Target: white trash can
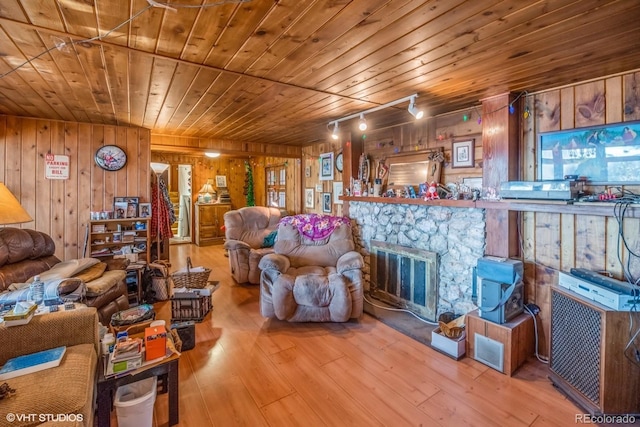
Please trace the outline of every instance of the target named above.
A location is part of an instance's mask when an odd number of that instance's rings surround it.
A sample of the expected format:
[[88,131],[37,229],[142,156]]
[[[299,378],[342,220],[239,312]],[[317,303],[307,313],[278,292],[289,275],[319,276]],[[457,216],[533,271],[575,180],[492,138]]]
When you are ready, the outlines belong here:
[[153,419],[153,410],[156,398],[157,386],[157,377],[152,377],[143,380],[119,387],[116,392],[114,403],[119,427],[152,427]]

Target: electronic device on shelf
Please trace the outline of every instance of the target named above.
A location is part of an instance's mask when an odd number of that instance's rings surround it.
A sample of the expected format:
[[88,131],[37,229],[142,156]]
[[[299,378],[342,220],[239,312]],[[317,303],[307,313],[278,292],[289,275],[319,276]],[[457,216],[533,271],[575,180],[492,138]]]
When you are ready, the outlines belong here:
[[[629,311],[633,309],[640,309],[640,298],[638,295],[638,289],[628,284],[629,288],[625,287],[625,283],[615,279],[611,279],[594,272],[584,269],[571,269],[571,274],[563,272],[559,272],[558,285],[575,293],[591,300],[599,303],[613,310],[622,311]],[[580,277],[574,274],[574,270],[583,276]],[[610,279],[612,282],[601,279]]]
[[522,199],[570,200],[575,200],[583,193],[584,181],[566,179],[564,180],[528,181],[509,181],[501,183],[499,195],[503,198]]

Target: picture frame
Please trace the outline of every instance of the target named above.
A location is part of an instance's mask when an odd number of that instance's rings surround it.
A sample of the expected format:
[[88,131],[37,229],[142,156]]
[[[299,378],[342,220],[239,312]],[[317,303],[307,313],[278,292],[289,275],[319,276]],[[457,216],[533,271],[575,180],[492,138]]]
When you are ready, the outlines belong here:
[[305,191],[305,208],[313,209],[314,207],[314,189],[312,188],[306,188]]
[[127,208],[125,217],[128,218],[138,218],[138,203],[128,202],[127,203]]
[[627,185],[640,183],[640,121],[625,122],[567,130],[539,133],[536,150],[537,172],[536,180],[562,180],[569,176],[586,180],[589,185]]
[[322,182],[322,180],[334,180],[334,155],[332,151],[328,153],[324,153],[320,154],[320,173],[319,178]]
[[226,176],[222,175],[216,175],[216,187],[219,188],[226,188],[227,186],[227,181]]
[[333,184],[333,203],[336,204],[343,204],[343,202],[339,197],[344,195],[343,192],[343,182],[339,181],[334,181]]
[[326,193],[322,193],[322,210],[324,213],[328,213],[332,212],[332,200],[331,193],[325,192]]
[[125,201],[118,201],[114,202],[114,218],[117,219],[122,219],[126,218],[126,215],[128,207],[128,203]]
[[152,215],[152,208],[151,203],[140,203],[139,206],[139,217],[142,218],[150,218]]
[[474,167],[475,163],[474,139],[469,139],[469,140],[453,142],[452,145],[452,159],[451,168],[461,168]]
[[482,177],[464,177],[462,181],[462,184],[466,186],[472,190],[478,190],[482,191]]

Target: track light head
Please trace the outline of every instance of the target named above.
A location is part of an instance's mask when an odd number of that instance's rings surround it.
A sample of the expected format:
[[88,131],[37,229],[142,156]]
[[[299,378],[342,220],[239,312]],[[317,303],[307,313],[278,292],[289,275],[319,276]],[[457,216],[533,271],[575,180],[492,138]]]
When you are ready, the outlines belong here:
[[359,124],[359,128],[361,131],[365,131],[367,128],[367,124],[363,113],[361,113],[360,116]]
[[338,122],[336,121],[334,125],[334,127],[331,135],[332,139],[337,140],[338,140],[339,136],[338,131]]
[[424,116],[424,112],[416,107],[415,104],[415,96],[411,97],[410,104],[408,108],[409,113],[415,117],[415,119],[419,120],[420,119]]

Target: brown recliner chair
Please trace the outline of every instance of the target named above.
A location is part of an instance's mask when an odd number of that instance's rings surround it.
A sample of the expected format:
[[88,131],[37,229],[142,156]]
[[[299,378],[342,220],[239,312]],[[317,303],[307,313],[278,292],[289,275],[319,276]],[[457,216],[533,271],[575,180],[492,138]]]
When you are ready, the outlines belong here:
[[277,231],[278,223],[282,217],[279,209],[270,207],[244,207],[237,210],[228,211],[224,214],[225,232],[225,240],[224,247],[228,250],[229,262],[231,273],[237,283],[260,284],[260,270],[258,265],[261,258],[265,255],[273,252],[273,248],[265,245],[265,238]]
[[[281,222],[278,228],[278,238],[274,247],[274,253],[266,255],[262,258],[259,265],[262,270],[260,294],[261,314],[266,317],[272,317],[293,322],[342,322],[361,317],[363,310],[363,273],[364,261],[360,253],[355,250],[351,227],[347,219],[337,218],[343,222],[326,225],[336,218],[317,215],[318,223],[325,236],[309,236],[299,230],[305,227],[299,227],[294,218],[290,223]],[[298,215],[290,218],[309,217],[313,215]],[[328,229],[333,230],[327,235]]]

